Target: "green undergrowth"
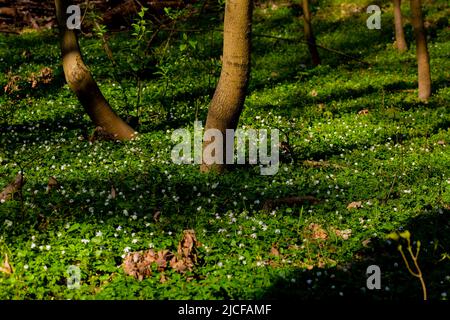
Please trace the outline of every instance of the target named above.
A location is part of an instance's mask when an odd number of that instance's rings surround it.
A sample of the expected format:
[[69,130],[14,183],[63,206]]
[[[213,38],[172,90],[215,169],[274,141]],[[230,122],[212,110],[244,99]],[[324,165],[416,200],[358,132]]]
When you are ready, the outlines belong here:
[[[429,43],[434,95],[427,104],[417,101],[415,48],[409,19],[404,22],[410,50],[401,56],[392,46],[392,6],[386,1],[378,1],[382,8],[382,30],[368,30],[365,26],[367,1],[328,1],[313,5],[313,24],[319,45],[344,52],[371,65],[319,48],[324,64],[313,68],[305,44],[293,40],[302,40],[301,10],[284,2],[257,5],[255,14],[251,83],[239,126],[247,128],[280,128],[280,138],[290,151],[282,155],[278,174],[262,177],[257,166],[237,166],[222,176],[200,174],[198,166],[173,164],[170,157],[173,130],[184,127],[192,129],[195,120],[206,120],[207,109],[220,73],[221,33],[210,31],[187,34],[192,46],[179,48],[187,39],[176,33],[165,57],[156,68],[157,50],[168,34],[162,31],[155,43],[155,58],[142,77],[143,89],[138,109],[137,77],[129,70],[131,37],[127,32],[111,34],[109,41],[119,67],[113,68],[96,36],[80,36],[83,54],[104,95],[121,117],[140,116],[139,137],[132,142],[88,141],[94,128],[64,81],[56,30],[18,35],[0,34],[0,86],[5,88],[16,75],[17,91],[0,93],[0,186],[6,186],[22,168],[27,179],[22,194],[0,205],[0,264],[6,253],[14,272],[9,275],[0,272],[0,299],[214,299],[301,298],[421,299],[420,283],[408,273],[395,244],[385,237],[394,230],[410,230],[413,239],[422,241],[419,259],[430,299],[447,299],[450,283],[450,138],[449,39],[448,8],[445,1],[424,1],[426,19],[430,22]],[[126,252],[150,249],[175,251],[185,229],[194,229],[201,244],[195,269],[183,275],[166,269],[163,282],[159,271],[141,282],[124,274],[121,265]],[[321,201],[262,210],[267,200],[297,196],[312,196]],[[371,264],[381,267],[381,290],[366,289],[366,270]],[[76,290],[67,289],[67,268],[73,264],[81,269],[81,287]],[[53,69],[53,81],[32,87],[29,78],[46,67]],[[220,15],[207,13],[198,26],[220,25]],[[55,177],[59,184],[48,191],[49,177]],[[261,37],[265,34],[292,40]],[[353,202],[360,202],[356,208],[347,208]]]

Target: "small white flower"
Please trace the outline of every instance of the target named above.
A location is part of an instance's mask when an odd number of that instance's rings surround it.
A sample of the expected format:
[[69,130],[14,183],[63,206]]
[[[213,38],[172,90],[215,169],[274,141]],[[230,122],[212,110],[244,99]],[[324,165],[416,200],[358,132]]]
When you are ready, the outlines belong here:
[[13,224],[13,222],[9,220],[6,219],[4,222],[4,223],[7,227],[11,227]]
[[125,247],[123,251],[126,253],[128,253],[129,252],[131,248],[130,247],[126,247],[126,249]]
[[50,245],[46,245],[46,249],[48,252],[51,248],[51,246]]
[[87,239],[82,239],[81,242],[85,244],[89,243],[91,241]]
[[138,241],[138,239],[133,239],[132,242],[134,244],[136,244]]
[[24,265],[24,269],[27,270],[29,269],[29,267],[26,263],[26,265]]
[[218,262],[217,265],[218,267],[222,267],[223,265],[223,263],[222,262]]
[[257,235],[258,234],[254,233],[250,235],[251,238],[256,239],[257,237]]
[[35,248],[36,246],[36,244],[34,243],[31,244],[31,249]]
[[97,231],[99,232],[96,232],[96,237],[102,237],[103,233],[101,231]]

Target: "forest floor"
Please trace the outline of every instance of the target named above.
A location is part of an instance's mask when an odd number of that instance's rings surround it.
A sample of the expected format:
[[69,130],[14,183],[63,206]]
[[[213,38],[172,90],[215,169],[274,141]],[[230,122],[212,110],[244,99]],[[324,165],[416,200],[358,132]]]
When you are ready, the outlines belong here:
[[[110,62],[97,33],[81,35],[80,42],[84,57],[105,96],[121,117],[139,117],[138,139],[124,143],[91,139],[94,127],[63,79],[57,30],[0,35],[0,193],[23,169],[26,182],[21,192],[11,200],[0,203],[0,299],[219,299],[292,298],[304,299],[347,298],[387,300],[422,299],[421,283],[407,271],[395,241],[386,237],[390,232],[409,230],[414,248],[421,243],[418,259],[429,298],[447,300],[450,293],[450,74],[450,47],[449,10],[447,0],[424,1],[434,94],[427,104],[418,102],[415,49],[410,21],[405,18],[405,32],[410,49],[401,55],[393,48],[392,8],[389,1],[382,5],[382,30],[369,30],[366,26],[368,1],[327,0],[327,6],[313,6],[313,26],[319,44],[365,61],[369,65],[320,48],[323,65],[312,67],[302,36],[301,10],[284,2],[273,1],[255,8],[251,83],[239,126],[247,128],[279,128],[286,153],[275,176],[260,176],[259,166],[238,166],[221,176],[201,174],[197,165],[175,165],[171,159],[173,130],[192,127],[195,120],[205,121],[208,105],[219,77],[222,34],[209,26],[220,26],[222,16],[212,11],[183,29],[200,29],[204,32],[172,32],[170,43],[165,42],[171,31],[161,30],[147,57],[143,57],[140,45],[129,32],[113,33],[108,39],[116,64]],[[122,263],[128,252],[152,249],[176,252],[184,230],[194,230],[197,240],[193,270],[181,274],[168,266],[152,269],[152,274],[141,281],[125,274]],[[368,266],[377,265],[381,271],[381,290],[366,288]],[[319,201],[274,204],[274,199],[309,196]],[[80,269],[80,286],[74,289],[67,286],[75,277],[70,266]],[[409,5],[405,5],[404,16],[409,16]],[[269,35],[290,40],[260,36]]]

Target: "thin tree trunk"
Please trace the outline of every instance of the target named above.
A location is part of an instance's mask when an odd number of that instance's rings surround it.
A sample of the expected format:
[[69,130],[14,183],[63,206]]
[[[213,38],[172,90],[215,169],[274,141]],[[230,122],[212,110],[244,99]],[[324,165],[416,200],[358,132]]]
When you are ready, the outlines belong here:
[[[246,96],[250,72],[251,38],[252,22],[253,0],[227,0],[225,8],[224,27],[223,60],[221,73],[217,87],[209,108],[205,129],[218,129],[222,134],[224,138],[223,149],[223,155],[225,159],[226,129],[236,129]],[[221,172],[225,169],[225,165],[221,164],[216,164],[208,165],[204,163],[201,166],[201,172],[207,172],[212,171]],[[211,142],[205,142],[203,148],[204,148]]]
[[114,112],[102,94],[98,86],[83,61],[75,31],[67,28],[67,20],[68,16],[66,12],[68,4],[66,0],[55,0],[56,12],[60,31],[62,58],[63,67],[66,80],[72,91],[77,95],[78,99],[96,126],[101,127],[107,133],[111,135],[118,140],[127,140],[132,139],[135,135],[135,131]]
[[425,32],[422,14],[421,4],[421,0],[411,0],[410,2],[412,17],[412,25],[413,25],[416,42],[416,48],[418,68],[418,95],[419,99],[423,101],[427,101],[431,94],[431,80],[429,59],[429,55],[427,45],[426,33]]
[[395,32],[396,46],[398,51],[403,52],[407,51],[407,45],[404,34],[404,30],[402,21],[401,4],[401,0],[393,0],[394,4],[394,16]]
[[312,61],[314,65],[318,65],[321,63],[314,36],[311,23],[311,16],[309,6],[309,1],[307,0],[303,0],[302,3],[303,7],[304,23],[304,28],[305,40],[307,41],[309,50],[311,55]]

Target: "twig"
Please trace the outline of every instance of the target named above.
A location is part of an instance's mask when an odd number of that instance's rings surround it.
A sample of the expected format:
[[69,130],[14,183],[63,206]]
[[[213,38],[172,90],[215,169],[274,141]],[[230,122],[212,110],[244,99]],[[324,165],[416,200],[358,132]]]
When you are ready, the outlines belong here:
[[[329,48],[322,45],[320,45],[316,43],[316,46],[324,50],[340,55],[352,60],[359,62],[368,66],[372,66],[371,64],[367,62],[355,57],[335,49]],[[306,44],[309,44],[309,42],[305,40],[299,39],[289,38],[270,35],[262,34],[252,33],[252,36],[257,37],[267,38],[285,41],[294,42],[298,42]],[[179,32],[193,32],[197,33],[210,31],[223,32],[223,29],[213,29],[209,30],[197,29],[177,29],[173,30],[173,29],[170,31]],[[167,29],[163,29],[161,30],[165,30]]]

